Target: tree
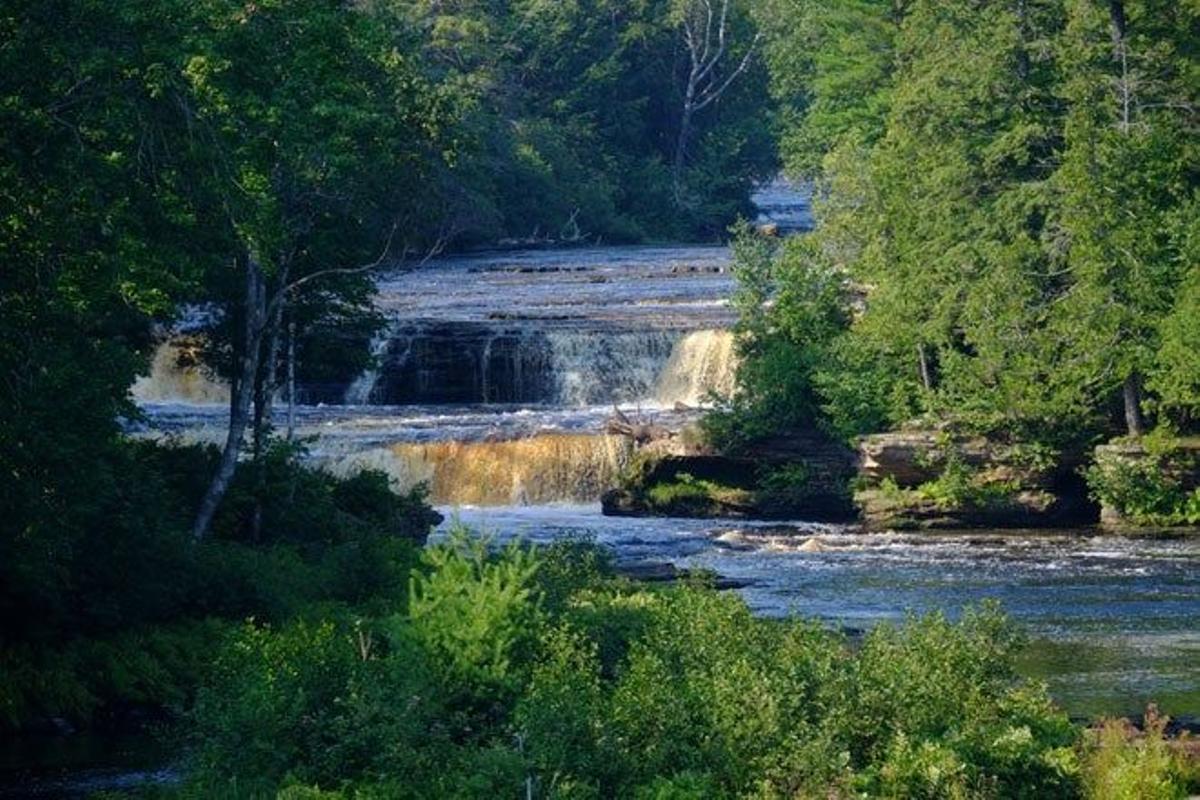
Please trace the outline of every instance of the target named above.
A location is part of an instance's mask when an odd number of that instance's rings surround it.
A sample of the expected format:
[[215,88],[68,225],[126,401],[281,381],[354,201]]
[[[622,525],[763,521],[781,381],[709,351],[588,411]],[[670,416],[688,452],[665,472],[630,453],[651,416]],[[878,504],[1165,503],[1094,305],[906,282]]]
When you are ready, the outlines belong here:
[[817,179],[831,167],[822,161],[832,152],[853,142],[870,147],[883,135],[896,67],[896,42],[909,3],[892,0],[840,0],[834,3],[817,0],[759,0],[755,20],[764,34],[763,55],[770,71],[770,89],[780,106],[779,144],[786,169],[793,175]]
[[[683,176],[695,115],[719,100],[736,80],[745,72],[755,55],[761,36],[757,31],[744,49],[738,61],[733,54],[733,27],[737,21],[731,11],[731,0],[682,0],[676,11],[687,56],[686,71],[676,144],[672,164],[672,185],[676,207],[684,206]],[[722,71],[730,64],[733,70]]]
[[188,181],[174,157],[191,147],[185,126],[180,123],[171,68],[180,8],[173,3],[49,1],[6,3],[0,13],[0,280],[0,404],[6,420],[0,431],[0,518],[0,616],[13,620],[32,618],[51,623],[77,577],[71,565],[90,548],[101,548],[126,520],[111,518],[112,499],[127,491],[121,419],[137,416],[127,391],[151,348],[151,322],[173,316],[177,301],[196,285],[222,240],[204,225]]
[[1163,2],[1073,0],[1067,4],[1070,19],[1060,47],[1071,72],[1062,92],[1071,109],[1065,128],[1066,145],[1058,181],[1061,194],[1061,227],[1074,283],[1063,307],[1062,323],[1075,346],[1070,360],[1079,381],[1103,398],[1119,387],[1128,434],[1144,433],[1144,379],[1155,370],[1162,322],[1171,312],[1188,266],[1181,250],[1179,211],[1190,206],[1198,183],[1196,137],[1197,111],[1196,63],[1197,11],[1186,4]]
[[271,399],[276,391],[284,315],[299,293],[318,288],[334,294],[360,291],[369,271],[412,244],[402,236],[406,208],[414,208],[426,167],[436,158],[441,116],[436,98],[375,16],[323,0],[263,2],[248,6],[228,0],[210,0],[197,6],[197,25],[188,40],[183,72],[188,82],[187,112],[205,144],[196,166],[219,203],[219,211],[236,246],[214,283],[227,289],[217,298],[234,327],[230,417],[221,459],[196,516],[192,534],[203,538],[236,470],[247,427],[254,424],[256,453],[261,453],[262,427],[270,422]]

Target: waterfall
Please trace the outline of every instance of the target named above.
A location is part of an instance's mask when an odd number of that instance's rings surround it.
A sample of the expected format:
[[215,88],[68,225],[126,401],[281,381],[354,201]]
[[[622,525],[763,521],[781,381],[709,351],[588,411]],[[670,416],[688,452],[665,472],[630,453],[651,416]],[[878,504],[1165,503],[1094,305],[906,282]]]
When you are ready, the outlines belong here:
[[[370,353],[371,361],[367,368],[352,382],[346,390],[343,401],[347,405],[366,405],[372,402],[379,376],[383,357],[391,347],[397,333],[395,325],[389,325],[373,336],[370,345]],[[412,346],[412,340],[409,336],[406,342],[407,346],[398,360],[406,361]]]
[[193,338],[178,338],[161,343],[153,355],[150,374],[137,379],[131,389],[132,396],[138,403],[158,403],[171,402],[201,404],[224,404],[229,402],[229,390],[227,384],[214,376],[202,365],[196,353],[201,343]]
[[735,338],[732,332],[724,330],[706,330],[688,333],[676,342],[669,359],[659,375],[655,388],[655,400],[665,405],[680,403],[695,406],[705,403],[710,393],[728,395],[734,390],[736,374],[736,357]]
[[490,442],[467,442],[401,443],[328,459],[323,465],[336,474],[349,474],[364,467],[386,472],[398,488],[407,489],[422,483],[429,485],[431,501],[440,505],[531,505],[561,502],[594,502],[605,489],[613,485],[632,455],[632,445],[626,437],[586,434],[546,434],[528,438]]
[[670,331],[608,332],[573,331],[548,333],[556,394],[554,401],[561,405],[577,406],[640,401],[648,398],[662,368],[669,358],[679,333]]
[[363,372],[343,393],[347,405],[378,404],[382,405],[501,403],[535,403],[574,407],[640,402],[683,403],[695,405],[704,401],[709,391],[728,393],[733,388],[734,358],[733,336],[726,331],[618,330],[539,329],[531,326],[455,325],[433,324],[392,329],[372,342],[373,367]]

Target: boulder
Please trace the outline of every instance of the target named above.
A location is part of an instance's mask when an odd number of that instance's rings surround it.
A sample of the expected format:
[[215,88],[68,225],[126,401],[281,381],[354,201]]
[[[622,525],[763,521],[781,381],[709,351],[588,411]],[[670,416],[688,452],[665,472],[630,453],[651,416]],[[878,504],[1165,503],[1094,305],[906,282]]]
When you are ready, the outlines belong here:
[[[941,431],[919,430],[882,433],[862,437],[858,443],[860,476],[877,483],[889,478],[901,487],[913,487],[936,479],[941,473],[945,461],[946,437]],[[963,463],[973,467],[979,467],[993,461],[995,457],[986,440],[978,437],[953,442],[952,446]]]

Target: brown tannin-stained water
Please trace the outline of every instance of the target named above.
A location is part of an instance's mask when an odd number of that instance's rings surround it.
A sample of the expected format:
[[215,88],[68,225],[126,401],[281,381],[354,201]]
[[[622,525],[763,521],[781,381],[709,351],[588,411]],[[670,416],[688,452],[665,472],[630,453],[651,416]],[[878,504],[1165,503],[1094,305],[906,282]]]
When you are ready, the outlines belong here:
[[[371,346],[379,365],[343,386],[319,387],[324,401],[299,408],[299,434],[313,438],[311,458],[336,472],[370,466],[388,472],[400,487],[429,483],[434,502],[482,530],[544,542],[563,535],[592,534],[622,561],[663,562],[708,569],[747,585],[739,590],[754,610],[765,615],[801,614],[855,631],[934,609],[954,616],[967,604],[995,598],[1032,636],[1022,669],[1049,682],[1053,695],[1078,716],[1138,713],[1152,699],[1170,714],[1200,716],[1200,538],[1152,539],[1097,536],[1092,532],[973,532],[865,535],[855,529],[798,522],[786,526],[715,521],[603,518],[595,501],[629,459],[629,444],[601,432],[614,404],[663,425],[678,427],[695,418],[708,391],[729,389],[734,367],[729,253],[719,246],[671,246],[519,251],[457,256],[381,275],[379,303],[389,325]],[[149,420],[147,434],[177,433],[187,439],[219,441],[226,411],[219,388],[195,375],[174,375],[167,357],[137,390]],[[775,184],[758,195],[766,217],[794,230],[807,224],[807,196]]]

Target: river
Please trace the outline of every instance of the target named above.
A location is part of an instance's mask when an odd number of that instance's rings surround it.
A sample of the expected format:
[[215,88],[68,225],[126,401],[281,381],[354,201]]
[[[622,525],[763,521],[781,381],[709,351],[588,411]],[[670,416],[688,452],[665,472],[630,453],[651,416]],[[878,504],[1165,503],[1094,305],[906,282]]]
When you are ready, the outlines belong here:
[[[389,324],[372,345],[380,366],[345,385],[305,387],[309,402],[297,410],[299,434],[311,438],[311,458],[336,472],[369,466],[387,471],[402,487],[427,482],[437,506],[482,530],[540,541],[567,534],[592,534],[625,561],[655,561],[707,568],[747,585],[739,591],[757,612],[770,615],[795,613],[856,630],[931,609],[956,614],[965,604],[995,597],[1032,635],[1026,671],[1048,681],[1054,695],[1075,714],[1137,713],[1153,698],[1169,713],[1200,716],[1200,538],[1130,538],[1078,532],[999,531],[866,535],[853,528],[797,523],[782,527],[673,519],[609,519],[600,515],[597,500],[632,454],[628,441],[600,432],[613,406],[677,427],[694,418],[708,391],[728,389],[734,370],[729,252],[718,246],[636,246],[514,251],[452,256],[380,274],[378,304]],[[180,372],[165,349],[153,375],[135,389],[154,432],[217,441],[225,418],[222,389],[200,375]],[[763,221],[776,223],[784,233],[804,230],[811,224],[806,193],[776,183],[757,194]],[[797,546],[815,534],[826,547],[822,552],[800,551]]]
[[[855,633],[911,614],[939,610],[954,616],[967,604],[996,598],[1031,636],[1021,669],[1047,682],[1053,695],[1076,717],[1140,713],[1152,699],[1170,715],[1200,716],[1200,537],[1148,538],[1101,536],[1097,532],[991,531],[865,534],[852,526],[707,520],[605,518],[596,500],[632,455],[628,441],[601,433],[613,406],[676,428],[695,418],[709,391],[729,389],[734,371],[729,252],[718,246],[603,247],[463,254],[381,274],[377,304],[389,323],[371,345],[380,365],[344,385],[307,385],[295,420],[315,462],[340,473],[365,466],[386,470],[401,487],[427,483],[449,526],[461,522],[498,539],[517,537],[536,542],[584,534],[611,548],[621,563],[669,563],[711,570],[737,583],[746,602],[762,616],[803,615]],[[61,796],[174,779],[158,745],[137,737],[115,744],[80,735],[68,746],[55,738],[37,753],[21,752],[0,766],[43,764],[16,792],[0,787],[0,796]],[[143,434],[219,442],[226,417],[227,391],[197,370],[178,366],[175,345],[165,344],[134,393],[146,415]],[[777,183],[758,193],[762,217],[788,234],[811,226],[807,195]],[[815,537],[822,547],[800,547]]]

